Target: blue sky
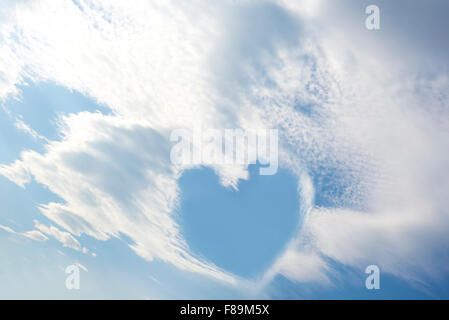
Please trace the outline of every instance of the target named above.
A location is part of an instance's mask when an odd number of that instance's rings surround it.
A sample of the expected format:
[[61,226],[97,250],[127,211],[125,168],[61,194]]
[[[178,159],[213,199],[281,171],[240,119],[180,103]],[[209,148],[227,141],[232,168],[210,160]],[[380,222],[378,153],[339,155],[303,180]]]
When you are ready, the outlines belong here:
[[196,169],[185,172],[180,179],[181,195],[181,204],[179,210],[179,216],[182,232],[193,250],[207,257],[216,264],[240,276],[247,277],[259,276],[269,267],[288,241],[294,234],[299,223],[297,193],[297,183],[293,176],[286,172],[280,172],[272,176],[262,176],[258,174],[258,168],[253,164],[249,169],[250,176],[248,180],[241,183],[238,190],[222,187],[215,173],[210,169]]
[[[448,189],[449,80],[445,14],[449,8],[445,1],[420,2],[392,1],[235,1],[161,4],[123,1],[110,2],[30,0],[0,4],[0,251],[0,298],[236,299],[241,298],[287,299],[448,299]],[[273,175],[259,175],[260,164],[176,166],[170,161],[170,131],[177,129],[277,128],[279,132],[279,170]],[[376,3],[381,11],[381,30],[365,29],[365,6]],[[381,290],[365,289],[365,267],[374,264],[380,267]],[[67,290],[65,268],[77,263],[81,270],[80,290]]]

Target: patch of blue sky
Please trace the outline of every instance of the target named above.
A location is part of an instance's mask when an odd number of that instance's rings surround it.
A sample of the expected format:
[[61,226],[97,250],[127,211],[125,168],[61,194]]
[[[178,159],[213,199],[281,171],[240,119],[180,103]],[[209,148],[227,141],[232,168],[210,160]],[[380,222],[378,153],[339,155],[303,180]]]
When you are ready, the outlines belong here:
[[21,152],[27,150],[31,149],[33,150],[42,151],[43,147],[42,143],[34,138],[29,134],[23,131],[18,129],[14,124],[16,119],[7,113],[6,109],[0,108],[0,163],[5,164],[9,164],[13,162],[17,159]]
[[267,176],[259,175],[258,165],[249,165],[250,179],[239,181],[238,190],[225,188],[219,184],[219,179],[212,169],[204,168],[186,171],[180,179],[181,201],[179,217],[183,235],[193,251],[222,268],[239,276],[252,277],[261,275],[273,262],[277,255],[281,253],[289,239],[293,236],[299,222],[299,203],[296,178],[287,171],[280,169],[275,175]]
[[[88,255],[66,247],[51,237],[46,242],[36,242],[0,229],[0,251],[9,258],[0,260],[0,298],[65,299],[100,299],[104,298],[125,299],[136,298],[134,299],[203,298],[243,298],[242,293],[230,286],[200,275],[182,271],[169,264],[155,260],[150,262],[143,259],[129,248],[130,240],[122,234],[120,239],[113,237],[106,241],[97,240],[84,234],[77,238],[83,246],[89,249]],[[45,194],[33,183],[25,190],[0,177],[2,191],[0,200],[4,204],[0,223],[11,227],[18,232],[24,232],[34,229],[32,220],[37,219],[47,225],[55,225],[39,212],[36,203],[58,200],[51,193]],[[81,270],[81,279],[80,290],[67,290],[64,285],[67,275],[64,271],[66,267],[77,262],[88,268],[88,272]],[[95,253],[95,257],[90,254]]]
[[[61,244],[51,239],[43,243],[30,240],[0,231],[0,244],[1,252],[9,258],[0,260],[0,281],[2,285],[0,289],[0,298],[39,299],[127,299],[134,298],[139,299],[165,297],[153,291],[149,278],[135,269],[135,262],[130,255],[121,255],[123,250],[131,252],[124,243],[120,244],[118,240],[105,243],[108,247],[103,253],[114,252],[116,256],[127,259],[128,266],[127,273],[117,267],[117,262],[121,260],[108,261],[104,256],[93,257],[67,248],[62,248]],[[68,290],[65,285],[67,276],[65,267],[79,263],[88,270],[80,269],[80,290]]]
[[[50,140],[58,140],[60,137],[57,123],[58,119],[61,115],[67,115],[84,111],[93,112],[100,112],[106,114],[111,113],[108,108],[97,103],[92,99],[76,91],[73,91],[53,83],[49,82],[29,83],[17,87],[21,93],[18,97],[9,98],[3,102],[3,106],[9,111],[11,120],[19,118],[40,135]],[[2,136],[7,137],[9,136],[8,132],[2,132]],[[19,144],[21,140],[13,141]]]
[[[129,248],[127,243],[117,238],[112,238],[106,241],[101,241],[85,235],[78,238],[82,244],[90,248],[92,252],[97,252],[96,257],[66,248],[55,240],[51,239],[42,243],[29,240],[0,230],[0,250],[9,258],[0,260],[0,298],[41,299],[187,299],[222,299],[227,298],[240,299],[246,296],[235,287],[198,274],[182,271],[171,265],[158,260],[146,261]],[[68,275],[64,272],[66,267],[78,262],[89,270],[80,269],[80,290],[69,290],[64,286]]]
[[364,274],[364,270],[352,268],[327,258],[327,262],[339,277],[330,277],[333,283],[332,285],[325,284],[321,286],[318,282],[304,283],[297,283],[293,282],[281,275],[277,275],[266,289],[268,294],[274,299],[336,299],[340,300],[351,299],[375,300],[382,299],[391,299],[395,300],[410,299],[445,299],[449,298],[449,278],[443,278],[436,282],[430,279],[427,284],[419,283],[384,272],[380,268],[380,289],[374,289],[368,290],[365,285],[365,281],[369,274]]
[[98,286],[104,288],[114,284],[113,294],[121,297],[122,285],[130,289],[126,294],[133,296],[133,286],[139,289],[141,296],[145,291],[150,296],[156,299],[237,299],[244,297],[244,293],[240,292],[237,288],[206,276],[181,270],[160,260],[146,261],[129,248],[127,243],[116,238],[105,241],[96,240],[88,236],[83,235],[78,239],[98,255],[94,258],[80,254],[79,261],[87,260],[86,264],[89,268],[89,272],[96,273],[96,278],[102,279],[103,284],[97,282]]
[[43,186],[32,180],[29,184],[26,185],[26,189],[20,187],[3,176],[0,175],[0,203],[2,203],[2,211],[0,217],[0,224],[6,225],[12,227],[15,231],[20,232],[32,230],[34,225],[33,220],[36,219],[41,222],[50,222],[39,210],[37,206],[51,202],[63,202],[60,198]]

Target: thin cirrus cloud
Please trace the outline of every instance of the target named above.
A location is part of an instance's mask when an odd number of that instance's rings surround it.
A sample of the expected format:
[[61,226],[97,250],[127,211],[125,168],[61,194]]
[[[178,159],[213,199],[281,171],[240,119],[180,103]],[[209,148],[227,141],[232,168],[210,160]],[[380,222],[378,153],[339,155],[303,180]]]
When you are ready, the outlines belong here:
[[0,224],[0,229],[1,229],[12,234],[17,235],[23,236],[32,240],[39,241],[45,241],[49,239],[41,232],[36,230],[34,230],[22,233],[18,233],[9,227],[1,225]]
[[[44,154],[28,149],[14,162],[0,166],[0,174],[24,188],[32,179],[46,187],[65,201],[40,204],[40,212],[68,233],[73,244],[83,234],[102,240],[125,235],[133,240],[132,249],[145,260],[160,259],[181,269],[196,272],[232,283],[238,283],[236,276],[191,253],[173,216],[179,196],[177,180],[183,168],[174,168],[169,161],[169,131],[181,127],[271,127],[280,129],[280,166],[291,171],[299,181],[298,199],[301,203],[301,226],[263,278],[268,282],[278,273],[293,281],[329,283],[332,271],[327,258],[359,269],[375,261],[385,271],[404,278],[419,281],[423,278],[447,273],[447,269],[438,262],[447,242],[449,178],[445,169],[449,163],[447,94],[449,82],[444,68],[433,68],[426,74],[427,64],[416,65],[416,53],[408,56],[406,44],[396,59],[391,44],[398,33],[389,34],[382,28],[384,39],[364,29],[363,14],[358,15],[359,4],[341,6],[323,1],[296,6],[282,2],[225,2],[218,4],[199,2],[163,4],[158,2],[136,1],[130,6],[127,2],[51,1],[26,1],[3,8],[10,14],[3,16],[0,41],[0,97],[18,94],[18,86],[28,79],[35,82],[51,81],[89,96],[112,109],[112,115],[84,112],[61,117],[61,140],[47,141]],[[238,187],[238,179],[248,179],[246,168],[217,168],[222,183]],[[382,26],[394,26],[393,14],[401,8],[388,5]],[[36,224],[36,231],[62,239],[61,231]],[[21,121],[20,128],[39,138],[39,133]],[[334,9],[345,14],[330,17]],[[342,29],[333,27],[340,22]]]
[[67,247],[83,253],[88,253],[89,250],[87,248],[83,248],[78,240],[73,237],[71,233],[59,230],[56,226],[47,226],[38,222],[36,219],[34,223],[35,230],[28,231],[24,232],[18,232],[7,226],[0,225],[0,229],[6,231],[11,234],[25,237],[32,240],[41,242],[49,240],[48,236],[52,237],[56,240],[60,242],[64,247]]

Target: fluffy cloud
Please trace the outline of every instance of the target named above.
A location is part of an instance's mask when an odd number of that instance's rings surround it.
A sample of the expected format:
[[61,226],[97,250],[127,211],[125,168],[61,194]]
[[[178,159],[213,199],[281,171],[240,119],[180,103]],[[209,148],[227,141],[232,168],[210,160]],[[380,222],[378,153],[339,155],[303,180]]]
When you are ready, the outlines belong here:
[[[179,201],[177,179],[184,168],[174,168],[169,161],[169,134],[172,128],[214,127],[219,128],[280,128],[280,164],[298,177],[302,224],[282,255],[264,277],[269,280],[277,272],[293,280],[329,282],[330,269],[323,256],[357,268],[375,262],[388,272],[417,280],[422,273],[433,274],[447,271],[435,264],[448,239],[444,232],[449,223],[447,214],[448,166],[448,76],[440,72],[418,77],[414,57],[394,60],[388,40],[385,44],[364,28],[362,13],[360,21],[331,19],[329,12],[357,9],[307,1],[297,7],[285,2],[224,2],[212,5],[205,2],[176,2],[168,5],[161,1],[108,2],[96,1],[31,1],[11,5],[2,23],[0,39],[0,97],[17,94],[17,85],[28,79],[35,81],[51,81],[89,96],[112,109],[112,115],[84,112],[61,118],[61,141],[46,141],[46,152],[25,151],[14,163],[0,166],[0,173],[24,188],[33,178],[64,200],[40,205],[41,212],[65,231],[36,224],[37,229],[80,251],[82,246],[75,237],[83,233],[101,240],[124,235],[132,239],[131,249],[147,260],[161,259],[182,269],[201,273],[234,283],[235,277],[191,253],[172,214]],[[222,183],[234,186],[247,175],[244,168],[217,167]],[[38,133],[24,123],[19,127],[38,137]],[[374,55],[372,42],[381,46]],[[342,26],[338,31],[333,27],[337,22]]]
[[[369,264],[376,263],[385,271],[410,280],[420,281],[441,276],[448,273],[442,257],[447,256],[446,245],[449,240],[445,231],[449,225],[448,206],[448,191],[449,176],[444,168],[448,166],[449,108],[446,97],[449,87],[448,73],[435,70],[445,67],[445,61],[437,58],[439,54],[420,48],[422,56],[433,56],[433,65],[416,61],[414,56],[406,52],[398,56],[391,45],[388,32],[382,40],[360,28],[335,30],[334,25],[346,26],[337,16],[346,17],[348,13],[326,15],[328,8],[324,8],[319,22],[322,28],[319,34],[320,52],[312,55],[314,64],[300,65],[292,71],[300,60],[290,58],[285,69],[277,68],[276,74],[284,74],[278,78],[293,86],[282,85],[264,93],[264,102],[283,105],[267,116],[281,123],[289,140],[298,152],[297,157],[287,158],[288,166],[295,167],[300,160],[314,181],[313,203],[305,214],[301,231],[276,266],[281,273],[294,280],[304,281],[304,273],[295,270],[293,266],[315,262],[316,268],[309,278],[326,282],[326,264],[320,256],[330,258],[345,265],[362,269]],[[294,108],[298,100],[311,109],[302,109],[302,116]],[[350,41],[340,38],[343,32],[354,35]],[[395,9],[385,6],[399,15],[401,3]],[[300,76],[305,74],[314,81],[308,82]],[[301,256],[302,264],[294,261],[296,256]],[[345,7],[350,13],[355,8]],[[378,51],[371,50],[375,44]],[[288,74],[294,74],[290,81]]]

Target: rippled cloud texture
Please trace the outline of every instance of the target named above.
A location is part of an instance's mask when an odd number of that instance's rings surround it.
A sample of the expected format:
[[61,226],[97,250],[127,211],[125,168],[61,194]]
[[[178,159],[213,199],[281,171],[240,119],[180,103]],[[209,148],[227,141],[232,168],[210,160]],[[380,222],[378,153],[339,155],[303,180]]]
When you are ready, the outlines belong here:
[[[11,99],[20,99],[23,86],[44,83],[52,83],[88,97],[109,112],[85,111],[60,115],[57,122],[58,138],[47,137],[21,118],[14,119],[16,128],[33,137],[43,148],[39,150],[25,148],[14,160],[0,164],[0,175],[25,190],[34,182],[46,188],[58,199],[35,203],[43,218],[30,222],[31,229],[19,231],[2,219],[1,232],[45,244],[50,237],[70,248],[88,255],[101,255],[82,242],[88,238],[104,241],[122,238],[141,259],[162,261],[180,270],[206,277],[246,292],[262,292],[276,277],[283,276],[293,283],[335,287],[340,271],[336,264],[363,271],[367,265],[376,264],[386,273],[423,287],[448,275],[449,213],[449,113],[448,42],[443,34],[448,27],[444,13],[449,11],[446,1],[373,1],[381,8],[381,30],[370,31],[365,28],[365,8],[371,2],[355,1],[147,1],[2,1],[0,19],[0,98],[6,111]],[[231,273],[191,250],[176,216],[180,201],[179,178],[187,167],[174,167],[170,161],[170,132],[176,128],[277,128],[279,132],[279,167],[296,176],[299,224],[295,234],[264,274],[247,279]],[[249,179],[247,166],[212,166],[224,187],[239,189],[239,182]]]

